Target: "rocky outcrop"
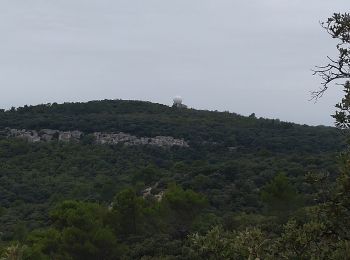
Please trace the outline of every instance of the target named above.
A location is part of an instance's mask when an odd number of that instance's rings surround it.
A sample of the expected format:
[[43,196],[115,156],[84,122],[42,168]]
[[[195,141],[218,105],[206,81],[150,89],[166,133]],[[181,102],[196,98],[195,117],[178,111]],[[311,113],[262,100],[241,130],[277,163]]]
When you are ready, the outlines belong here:
[[149,198],[153,198],[155,200],[159,202],[162,201],[163,198],[165,193],[164,191],[161,191],[157,194],[153,195],[152,193],[153,187],[149,187],[145,189],[140,193],[142,193],[142,197],[145,199]]
[[138,138],[138,137],[123,133],[105,133],[96,132],[94,135],[96,143],[101,144],[117,144],[122,143],[126,145],[149,145],[163,147],[176,146],[185,147],[189,147],[188,143],[182,139],[176,139],[172,137],[164,136],[157,136],[153,138],[149,138],[145,137]]
[[58,140],[61,141],[65,142],[69,142],[73,140],[80,140],[82,136],[83,133],[79,131],[75,130],[76,131],[69,131],[63,132],[59,132]]
[[40,131],[41,135],[41,140],[46,141],[50,141],[54,139],[57,139],[58,134],[59,136],[59,131],[57,130],[45,129],[43,129]]
[[[94,143],[103,145],[106,144],[112,145],[121,144],[134,146],[135,145],[146,145],[162,147],[170,147],[174,146],[183,147],[189,147],[188,143],[182,139],[178,139],[168,136],[157,136],[152,138],[146,137],[138,137],[128,134],[120,132],[118,133],[108,133],[96,132],[92,134],[94,138]],[[48,129],[43,129],[39,131],[22,129],[22,130],[6,128],[4,132],[7,137],[11,137],[20,138],[32,143],[39,142],[61,141],[62,142],[77,142],[81,141],[82,137],[85,136],[83,132],[77,130],[73,131],[63,131]]]
[[21,129],[23,130],[11,129],[6,129],[8,132],[8,137],[15,137],[23,139],[33,143],[42,141],[41,140],[41,139],[38,132],[34,130],[29,130]]
[[22,129],[22,130],[6,128],[5,133],[7,137],[11,137],[20,138],[32,143],[39,142],[47,142],[56,140],[64,142],[76,142],[80,141],[80,139],[83,133],[79,131],[67,131],[65,132],[57,130],[47,129],[43,129],[39,131]]

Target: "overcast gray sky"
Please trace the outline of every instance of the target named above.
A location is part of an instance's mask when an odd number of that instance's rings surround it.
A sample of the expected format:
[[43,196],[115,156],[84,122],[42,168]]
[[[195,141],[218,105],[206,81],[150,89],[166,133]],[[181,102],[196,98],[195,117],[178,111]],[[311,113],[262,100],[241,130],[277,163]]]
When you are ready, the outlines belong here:
[[7,107],[51,102],[80,101],[116,98],[146,100],[170,105],[174,95],[181,95],[188,106],[200,109],[227,110],[245,115],[255,112],[259,116],[310,124],[332,124],[333,120],[329,115],[334,112],[334,105],[340,99],[341,89],[330,90],[317,104],[309,101],[309,92],[318,88],[320,80],[312,75],[311,69],[326,62],[326,55],[335,55],[335,43],[319,25],[319,21],[327,19],[332,13],[349,11],[350,0],[135,0],[0,0],[0,107]]

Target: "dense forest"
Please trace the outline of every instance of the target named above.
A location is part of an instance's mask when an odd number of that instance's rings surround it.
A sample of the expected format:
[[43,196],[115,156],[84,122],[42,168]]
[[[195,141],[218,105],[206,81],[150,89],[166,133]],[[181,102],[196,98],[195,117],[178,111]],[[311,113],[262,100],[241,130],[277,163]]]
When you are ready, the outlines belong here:
[[[61,142],[57,141],[33,143],[3,135],[0,139],[0,202],[1,240],[5,251],[11,245],[22,246],[27,259],[92,259],[187,258],[195,257],[190,242],[191,234],[205,234],[215,227],[227,230],[243,230],[252,225],[268,230],[281,229],[287,218],[302,208],[314,205],[320,191],[311,181],[321,176],[324,180],[322,185],[330,187],[339,173],[337,163],[339,152],[345,148],[345,138],[339,130],[331,127],[313,127],[254,117],[246,117],[231,113],[182,109],[140,101],[104,100],[85,103],[50,104],[15,108],[0,113],[1,128],[79,130],[84,132],[81,142]],[[142,137],[164,135],[181,138],[189,142],[189,147],[174,147],[166,148],[149,146],[103,145],[96,145],[90,135],[94,131],[123,132]]]
[[[112,259],[329,259],[350,259],[350,155],[348,136],[350,125],[350,36],[350,14],[335,14],[323,26],[333,38],[338,39],[339,59],[314,71],[324,80],[322,88],[314,93],[316,100],[323,94],[334,80],[344,79],[344,97],[336,107],[335,119],[337,128],[320,126],[314,127],[251,116],[247,117],[228,112],[206,111],[168,106],[139,101],[107,100],[79,103],[49,104],[0,110],[0,251],[1,259],[61,260]],[[94,141],[94,132],[117,133],[122,132],[140,138],[147,137],[168,136],[186,141],[186,146],[159,147],[150,145],[102,144]],[[56,139],[34,142],[6,134],[9,129],[29,129],[40,132],[45,129],[64,131],[81,131],[83,135],[79,141],[69,142]]]

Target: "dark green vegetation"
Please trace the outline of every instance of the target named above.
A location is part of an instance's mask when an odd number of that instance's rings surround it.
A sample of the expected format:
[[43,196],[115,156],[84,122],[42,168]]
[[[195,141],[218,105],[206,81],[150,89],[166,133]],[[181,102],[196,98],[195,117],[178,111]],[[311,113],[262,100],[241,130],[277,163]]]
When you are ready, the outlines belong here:
[[7,127],[20,129],[24,128],[38,130],[46,128],[61,130],[79,130],[87,133],[98,132],[123,132],[138,136],[145,136],[154,137],[158,135],[171,136],[184,139],[190,141],[193,148],[207,144],[212,146],[212,142],[216,142],[218,147],[224,147],[237,146],[249,151],[266,149],[273,152],[289,153],[298,152],[315,153],[339,149],[339,140],[332,129],[324,127],[314,128],[288,123],[284,123],[277,120],[257,119],[253,116],[245,117],[226,112],[222,113],[189,109],[180,110],[163,105],[137,101],[106,100],[83,103],[50,104],[35,106],[27,106],[0,113],[0,129]]
[[[25,252],[35,260],[50,254],[58,259],[115,259],[119,257],[133,258],[163,256],[189,257],[187,236],[194,232],[202,233],[219,224],[231,229],[254,222],[274,228],[271,219],[277,223],[281,222],[301,206],[313,204],[317,192],[307,181],[309,174],[321,171],[331,173],[331,179],[337,176],[336,156],[344,146],[343,136],[336,129],[328,127],[311,127],[271,120],[240,116],[235,114],[172,108],[162,105],[136,101],[107,100],[91,102],[43,105],[14,109],[0,113],[0,127],[39,129],[81,130],[88,134],[95,131],[114,132],[122,131],[138,136],[168,135],[188,141],[191,148],[174,147],[169,149],[147,146],[95,145],[88,136],[80,143],[62,143],[55,141],[48,143],[28,143],[24,140],[0,138],[0,169],[1,237],[5,246],[9,241],[20,241],[28,246]],[[152,186],[151,195],[143,198],[142,191]],[[159,203],[154,195],[163,194],[163,198]]]

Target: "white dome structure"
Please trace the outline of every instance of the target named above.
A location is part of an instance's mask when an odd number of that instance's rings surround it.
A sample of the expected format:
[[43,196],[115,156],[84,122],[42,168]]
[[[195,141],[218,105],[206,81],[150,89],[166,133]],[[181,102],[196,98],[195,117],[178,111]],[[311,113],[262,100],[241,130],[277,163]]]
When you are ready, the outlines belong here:
[[173,100],[174,101],[174,105],[181,105],[183,101],[182,97],[180,96],[175,96]]
[[183,104],[183,100],[181,96],[175,96],[173,100],[174,104],[173,102],[173,107],[180,108],[187,108],[187,106]]

